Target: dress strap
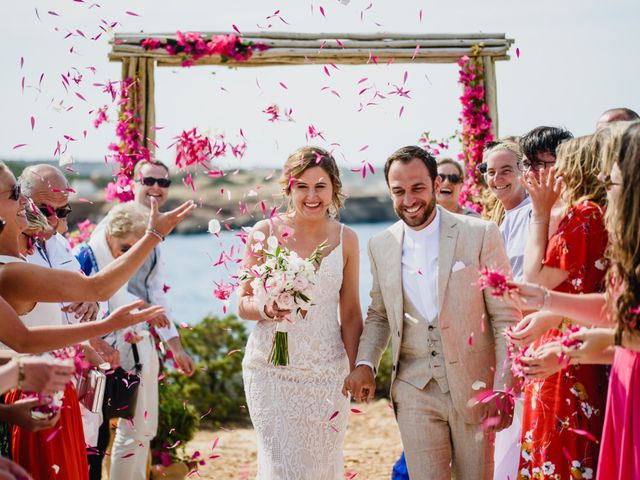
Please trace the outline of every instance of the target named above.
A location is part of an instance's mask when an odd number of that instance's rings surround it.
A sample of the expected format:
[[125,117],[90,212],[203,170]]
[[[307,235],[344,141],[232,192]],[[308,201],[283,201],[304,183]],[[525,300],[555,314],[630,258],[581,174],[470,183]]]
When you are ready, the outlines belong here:
[[340,244],[342,244],[343,238],[344,224],[341,224],[340,229]]

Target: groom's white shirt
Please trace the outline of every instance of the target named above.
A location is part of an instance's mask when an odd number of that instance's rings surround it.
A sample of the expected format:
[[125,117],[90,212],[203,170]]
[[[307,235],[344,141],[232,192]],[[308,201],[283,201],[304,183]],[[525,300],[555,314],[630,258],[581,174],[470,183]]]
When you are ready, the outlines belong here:
[[[406,223],[403,224],[404,230],[402,252],[402,274],[403,292],[409,299],[422,316],[432,323],[438,314],[438,284],[437,286],[440,227],[441,212],[436,207],[436,214],[432,222],[420,231],[412,230]],[[368,361],[359,361],[356,366],[367,365],[375,371],[374,365]]]
[[402,274],[403,292],[422,316],[431,324],[438,315],[438,288],[437,284],[440,228],[440,212],[436,208],[436,214],[432,222],[421,230],[417,231],[404,224],[404,231],[402,251]]

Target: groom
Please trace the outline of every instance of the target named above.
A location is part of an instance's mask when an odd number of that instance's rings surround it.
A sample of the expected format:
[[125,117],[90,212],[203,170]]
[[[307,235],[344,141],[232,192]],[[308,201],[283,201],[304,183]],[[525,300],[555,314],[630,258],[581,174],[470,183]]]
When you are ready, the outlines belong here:
[[357,401],[372,399],[375,391],[375,370],[391,337],[393,365],[391,394],[405,452],[410,478],[414,480],[465,479],[491,479],[493,474],[493,447],[488,435],[481,433],[480,425],[485,419],[487,431],[499,431],[511,424],[511,409],[498,407],[495,400],[478,404],[472,399],[486,389],[502,390],[512,383],[506,357],[505,328],[520,320],[520,312],[475,286],[481,269],[486,265],[510,273],[509,264],[497,226],[478,219],[449,213],[436,205],[435,195],[440,186],[435,158],[419,147],[407,146],[393,153],[386,162],[384,172],[396,213],[402,220],[369,240],[369,252],[373,282],[370,304],[358,351],[357,366],[345,380],[345,390],[350,391]]

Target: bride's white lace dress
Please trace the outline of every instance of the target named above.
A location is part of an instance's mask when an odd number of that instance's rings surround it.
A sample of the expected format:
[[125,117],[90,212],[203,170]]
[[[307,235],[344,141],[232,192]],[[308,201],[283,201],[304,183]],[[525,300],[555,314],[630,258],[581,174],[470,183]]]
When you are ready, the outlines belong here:
[[323,259],[318,269],[313,305],[304,318],[296,315],[291,323],[287,324],[290,364],[286,366],[273,366],[268,361],[276,326],[276,322],[258,321],[250,335],[243,362],[243,375],[248,408],[257,437],[258,451],[257,480],[343,480],[343,441],[349,413],[349,401],[341,393],[343,382],[348,372],[348,361],[341,335],[338,315],[339,293],[342,283],[343,262],[342,230],[340,244]]

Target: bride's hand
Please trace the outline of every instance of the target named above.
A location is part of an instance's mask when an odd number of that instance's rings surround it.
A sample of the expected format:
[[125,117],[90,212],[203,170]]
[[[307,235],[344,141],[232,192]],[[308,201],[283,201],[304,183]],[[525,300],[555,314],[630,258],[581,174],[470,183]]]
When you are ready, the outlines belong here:
[[291,310],[285,310],[278,308],[278,307],[275,301],[269,304],[265,305],[264,310],[265,314],[276,322],[280,322],[288,318],[291,314]]

